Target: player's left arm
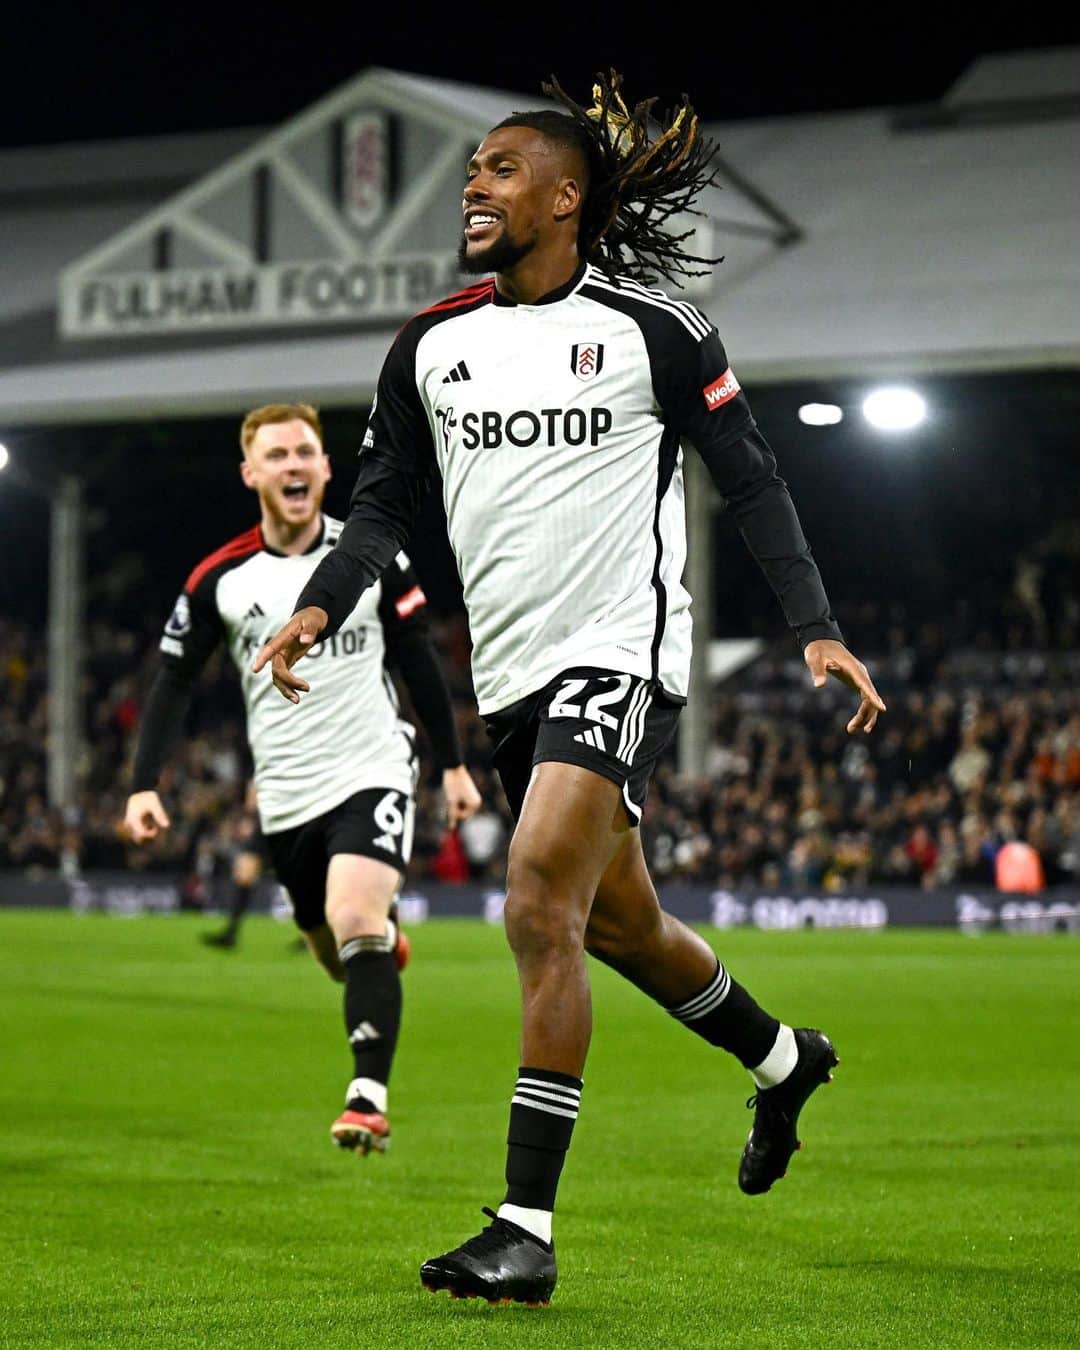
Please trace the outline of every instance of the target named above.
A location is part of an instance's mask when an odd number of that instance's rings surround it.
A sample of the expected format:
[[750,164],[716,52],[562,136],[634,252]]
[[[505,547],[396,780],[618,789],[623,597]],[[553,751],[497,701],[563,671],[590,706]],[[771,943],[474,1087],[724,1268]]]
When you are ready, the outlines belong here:
[[441,770],[449,823],[452,827],[474,815],[481,805],[481,797],[464,763],[455,721],[451,697],[426,619],[426,596],[406,555],[402,552],[382,575],[379,611],[388,657],[397,665],[416,711],[427,733]]
[[774,454],[755,423],[747,402],[714,327],[670,376],[671,403],[681,434],[698,450],[736,522],[744,540],[771,585],[798,640],[815,686],[821,688],[832,674],[860,696],[860,706],[847,725],[848,732],[871,731],[885,706],[862,662],[845,646],[840,628],[832,614],[824,585],[785,482],[779,475]]
[[130,793],[125,810],[124,827],[130,839],[137,845],[155,839],[172,825],[158,792],[159,777],[179,738],[203,668],[224,634],[216,601],[216,577],[195,569],[177,600],[160,642],[160,662],[140,714]]

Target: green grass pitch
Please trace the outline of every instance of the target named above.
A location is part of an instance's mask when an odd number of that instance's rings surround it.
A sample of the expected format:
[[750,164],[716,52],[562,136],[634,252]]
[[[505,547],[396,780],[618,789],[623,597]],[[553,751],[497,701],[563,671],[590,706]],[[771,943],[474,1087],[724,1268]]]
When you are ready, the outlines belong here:
[[391,1098],[393,1149],[360,1161],[331,1147],[327,1132],[350,1074],[337,989],[291,942],[291,930],[267,919],[250,920],[239,951],[222,954],[195,941],[206,922],[172,918],[121,919],[0,911],[0,1346],[620,1347],[1003,1347],[1075,1345],[1080,1318],[1077,1169],[1079,944],[1073,939],[901,931],[709,934],[733,972],[778,1016],[827,1028],[843,1060],[835,1083],[817,1094],[802,1117],[803,1150],[769,1196],[743,1197],[735,1183],[738,1156],[749,1125],[747,1076],[605,970],[594,968],[595,1032],[578,1127],[555,1220],[561,1279],[548,1310],[452,1301],[419,1288],[418,1265],[480,1229],[480,1205],[499,1203],[508,1101],[517,1064],[517,983],[501,930],[450,920],[414,928],[404,1029]]

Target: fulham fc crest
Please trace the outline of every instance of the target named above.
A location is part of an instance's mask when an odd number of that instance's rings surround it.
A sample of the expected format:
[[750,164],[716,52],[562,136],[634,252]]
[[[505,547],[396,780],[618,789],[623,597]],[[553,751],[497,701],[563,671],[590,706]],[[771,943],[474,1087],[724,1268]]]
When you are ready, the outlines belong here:
[[604,343],[575,343],[571,349],[571,369],[575,376],[584,381],[592,378],[602,369],[604,356]]

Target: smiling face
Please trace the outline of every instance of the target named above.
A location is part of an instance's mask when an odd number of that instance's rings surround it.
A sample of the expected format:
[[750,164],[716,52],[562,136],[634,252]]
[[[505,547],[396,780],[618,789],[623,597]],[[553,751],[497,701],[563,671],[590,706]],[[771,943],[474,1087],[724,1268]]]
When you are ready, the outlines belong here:
[[258,428],[246,449],[240,472],[244,483],[258,494],[264,517],[287,532],[295,532],[312,523],[321,509],[326,484],[331,475],[330,462],[313,427],[299,417],[284,422],[264,424]]
[[468,273],[507,272],[531,254],[555,243],[564,243],[568,229],[576,240],[575,213],[580,205],[583,166],[575,163],[576,156],[541,132],[526,126],[499,127],[487,135],[468,165],[463,204],[465,227],[459,250],[459,266]]

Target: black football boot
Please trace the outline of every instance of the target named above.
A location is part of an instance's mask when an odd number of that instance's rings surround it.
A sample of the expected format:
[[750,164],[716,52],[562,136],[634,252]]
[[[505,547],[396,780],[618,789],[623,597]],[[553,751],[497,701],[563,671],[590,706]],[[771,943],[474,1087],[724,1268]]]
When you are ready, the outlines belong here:
[[421,1283],[432,1292],[446,1288],[454,1298],[484,1298],[490,1303],[519,1302],[534,1306],[548,1304],[557,1279],[554,1245],[545,1243],[522,1227],[499,1217],[487,1207],[482,1212],[494,1221],[480,1233],[453,1251],[423,1263],[420,1272]]
[[785,1175],[791,1156],[801,1145],[796,1132],[799,1113],[812,1093],[821,1085],[831,1080],[831,1069],[839,1063],[833,1045],[823,1033],[815,1029],[799,1028],[794,1031],[798,1054],[796,1066],[783,1082],[769,1089],[761,1089],[749,1099],[747,1106],[755,1108],[754,1123],[741,1157],[738,1181],[741,1190],[749,1195],[768,1192],[774,1182]]

